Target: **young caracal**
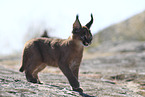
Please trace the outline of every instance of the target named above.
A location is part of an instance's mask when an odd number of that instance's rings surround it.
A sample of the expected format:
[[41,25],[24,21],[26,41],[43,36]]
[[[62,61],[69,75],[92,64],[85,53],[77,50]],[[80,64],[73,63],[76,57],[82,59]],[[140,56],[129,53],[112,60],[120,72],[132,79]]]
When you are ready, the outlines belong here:
[[84,46],[89,46],[87,45],[91,44],[92,39],[92,35],[90,29],[91,26],[93,22],[93,16],[91,13],[91,20],[84,26],[82,26],[79,20],[78,16],[77,14],[76,19],[73,25],[72,36],[67,39],[62,39],[44,38],[38,38],[30,40],[26,43],[23,51],[22,58],[22,65],[20,69],[21,72],[25,71],[25,73],[27,81],[34,83],[40,83],[40,81],[38,77],[38,73],[42,70],[48,65],[48,66],[52,66],[59,67],[60,69],[67,78],[74,91],[83,92],[83,91],[80,87],[79,81],[78,80],[78,76],[80,64],[82,59]]

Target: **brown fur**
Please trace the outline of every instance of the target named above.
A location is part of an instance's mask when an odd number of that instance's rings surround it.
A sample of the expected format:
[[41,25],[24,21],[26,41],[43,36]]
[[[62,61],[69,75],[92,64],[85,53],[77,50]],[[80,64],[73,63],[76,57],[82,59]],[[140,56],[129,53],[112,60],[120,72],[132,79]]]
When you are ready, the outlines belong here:
[[[87,29],[91,27],[85,26],[82,27],[77,16],[76,19],[75,23],[73,25],[73,29],[72,33],[73,33],[72,37],[68,39],[61,39],[43,38],[39,38],[30,40],[26,43],[23,51],[22,60],[22,66],[20,69],[21,72],[25,71],[26,77],[29,82],[38,83],[40,83],[38,76],[38,72],[39,72],[44,69],[47,65],[57,67],[61,68],[60,69],[67,78],[69,82],[73,89],[73,90],[81,92],[83,91],[80,87],[78,80],[78,75],[80,64],[82,59],[84,46],[82,45],[86,45],[86,46],[91,43],[92,37],[92,35],[89,29]],[[92,17],[91,22],[93,19]]]

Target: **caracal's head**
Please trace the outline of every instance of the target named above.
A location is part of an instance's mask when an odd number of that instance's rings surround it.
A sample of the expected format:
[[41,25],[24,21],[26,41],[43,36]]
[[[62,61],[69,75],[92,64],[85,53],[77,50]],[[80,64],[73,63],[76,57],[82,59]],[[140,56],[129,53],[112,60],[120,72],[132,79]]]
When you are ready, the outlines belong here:
[[91,44],[92,39],[92,35],[90,29],[91,26],[93,22],[93,16],[91,13],[91,18],[90,22],[89,22],[84,26],[82,26],[79,20],[78,16],[77,14],[76,19],[73,25],[73,31],[72,32],[75,37],[73,38],[80,40],[81,40],[82,44],[85,46],[87,46]]

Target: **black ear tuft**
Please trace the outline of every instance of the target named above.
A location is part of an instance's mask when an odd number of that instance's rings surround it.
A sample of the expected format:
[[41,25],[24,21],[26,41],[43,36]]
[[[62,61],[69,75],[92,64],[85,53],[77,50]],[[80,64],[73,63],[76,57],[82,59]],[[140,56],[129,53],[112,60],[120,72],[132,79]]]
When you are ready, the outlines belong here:
[[90,22],[86,24],[86,26],[89,30],[93,22],[93,16],[91,12],[91,18]]
[[93,14],[91,12],[91,17],[93,20]]
[[79,17],[77,13],[76,18],[77,21]]
[[79,16],[77,15],[76,14],[76,19],[73,25],[73,29],[80,29],[82,27],[81,24],[79,20]]

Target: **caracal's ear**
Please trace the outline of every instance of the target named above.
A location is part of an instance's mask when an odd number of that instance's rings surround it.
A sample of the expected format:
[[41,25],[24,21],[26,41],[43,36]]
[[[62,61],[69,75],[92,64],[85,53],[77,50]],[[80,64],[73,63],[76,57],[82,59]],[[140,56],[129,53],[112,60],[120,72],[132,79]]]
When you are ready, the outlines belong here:
[[78,18],[80,16],[76,15],[76,19],[73,25],[73,29],[78,29],[82,28],[81,24]]
[[93,15],[91,13],[91,18],[90,22],[89,22],[85,25],[89,30],[93,22]]

